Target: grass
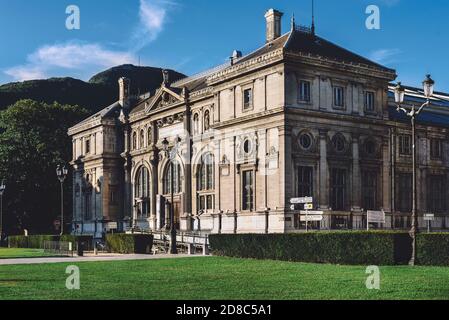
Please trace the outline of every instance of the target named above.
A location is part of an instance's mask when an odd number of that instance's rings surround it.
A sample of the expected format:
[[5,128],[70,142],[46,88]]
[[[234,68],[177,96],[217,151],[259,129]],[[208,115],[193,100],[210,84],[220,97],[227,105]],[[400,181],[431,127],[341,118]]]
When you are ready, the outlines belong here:
[[435,267],[381,267],[381,290],[366,290],[366,267],[307,264],[272,261],[262,261],[217,257],[199,258],[168,259],[140,261],[88,262],[76,264],[80,269],[81,290],[70,291],[65,288],[67,264],[53,264],[0,266],[0,300],[29,299],[138,299],[159,300],[196,299],[200,300],[215,299],[229,300],[240,299],[246,300],[263,299],[274,300],[347,299],[449,299],[449,268]]
[[26,258],[32,258],[45,257],[49,255],[44,253],[44,250],[40,249],[28,249],[8,248],[0,248],[0,259],[5,259]]

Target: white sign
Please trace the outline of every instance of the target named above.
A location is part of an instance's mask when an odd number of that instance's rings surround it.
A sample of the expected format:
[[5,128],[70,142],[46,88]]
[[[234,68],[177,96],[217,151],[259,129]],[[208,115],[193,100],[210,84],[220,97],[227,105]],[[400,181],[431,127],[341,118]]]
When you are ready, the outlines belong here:
[[313,203],[313,198],[311,197],[303,197],[299,198],[292,198],[290,201],[291,204],[304,204]]
[[300,219],[302,222],[306,222],[321,221],[323,220],[323,216],[317,215],[308,215],[306,216],[301,216]]
[[324,212],[322,211],[300,211],[300,214],[303,215],[322,215],[320,216],[324,215]]
[[117,222],[111,222],[107,223],[107,228],[110,230],[114,229],[118,229],[118,226]]
[[307,204],[305,204],[304,207],[305,210],[313,210],[313,204],[311,203]]
[[425,214],[424,216],[424,220],[427,221],[434,221],[435,217],[435,215],[433,214]]
[[385,223],[385,212],[383,211],[367,211],[367,215],[368,223]]

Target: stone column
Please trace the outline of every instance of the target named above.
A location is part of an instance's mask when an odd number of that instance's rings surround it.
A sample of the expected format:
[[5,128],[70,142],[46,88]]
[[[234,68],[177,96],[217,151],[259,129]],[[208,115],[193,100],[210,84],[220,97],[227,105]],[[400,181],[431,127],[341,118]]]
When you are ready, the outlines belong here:
[[184,218],[186,218],[186,231],[190,231],[191,224],[190,221],[192,213],[192,162],[192,156],[193,150],[192,146],[191,123],[191,112],[189,102],[189,96],[187,91],[185,88],[184,92],[186,108],[184,115],[184,128],[186,135],[183,158],[185,166],[184,175],[184,188],[185,194],[183,198],[184,202],[183,204]]
[[352,211],[361,212],[361,187],[362,189],[361,180],[360,157],[359,152],[359,143],[360,139],[359,134],[354,133],[352,136],[352,149],[353,153],[352,174]]
[[321,128],[319,132],[320,138],[319,144],[320,150],[319,175],[319,208],[322,210],[329,210],[329,172],[327,156],[327,149],[328,131]]
[[151,122],[151,135],[152,141],[148,141],[151,145],[150,159],[151,169],[151,216],[149,220],[150,227],[153,231],[158,229],[157,222],[157,205],[158,185],[159,187],[158,178],[158,174],[159,154],[158,150],[156,146],[157,142],[157,127],[156,122]]
[[391,193],[392,189],[390,186],[391,182],[391,165],[390,142],[390,137],[384,137],[382,143],[381,147],[382,155],[382,186],[381,190],[382,198],[382,207],[385,212],[390,213],[392,212],[391,203],[392,197]]
[[123,155],[124,161],[124,180],[123,198],[124,202],[123,207],[123,213],[124,218],[133,218],[132,206],[133,207],[131,196],[132,192],[131,187],[131,173],[132,163],[131,158],[129,153],[130,151],[130,128],[128,123],[124,123],[124,143],[125,151]]

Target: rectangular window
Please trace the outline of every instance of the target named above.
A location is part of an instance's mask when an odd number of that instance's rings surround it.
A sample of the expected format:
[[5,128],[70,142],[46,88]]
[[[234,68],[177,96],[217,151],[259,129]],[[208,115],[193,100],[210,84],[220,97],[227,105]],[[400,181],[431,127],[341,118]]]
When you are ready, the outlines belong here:
[[366,171],[363,173],[362,186],[362,205],[365,210],[377,210],[377,180],[378,180],[377,176],[377,172],[373,171]]
[[90,139],[87,139],[85,142],[85,152],[86,154],[90,154],[91,150],[91,143]]
[[344,97],[344,93],[345,91],[343,87],[334,87],[333,90],[333,94],[334,106],[338,108],[344,108],[344,102],[345,104]]
[[399,153],[402,155],[411,155],[412,153],[411,136],[407,135],[400,135],[399,138]]
[[332,210],[337,211],[346,211],[346,192],[347,184],[346,169],[332,169],[331,182],[331,204]]
[[253,106],[253,96],[252,89],[245,89],[243,93],[244,105],[244,110],[247,110],[252,108]]
[[441,159],[442,157],[442,141],[439,139],[431,139],[430,142],[430,154],[432,159]]
[[365,107],[365,111],[371,112],[375,111],[375,96],[374,92],[366,91],[365,94],[364,101]]
[[412,174],[399,174],[397,178],[396,189],[396,210],[400,212],[410,213],[412,209]]
[[311,85],[309,81],[300,81],[299,88],[299,100],[303,102],[310,102],[311,98]]
[[428,210],[430,210],[430,213],[444,213],[446,210],[445,186],[444,181],[444,176],[433,175],[429,176],[428,201]]
[[250,211],[254,210],[254,172],[251,170],[247,171],[243,171],[242,176],[242,210],[246,211]]
[[300,166],[302,167],[298,167],[298,197],[313,197],[313,168],[311,167],[304,167]]
[[85,220],[91,220],[92,218],[92,195],[90,191],[86,191],[85,198]]

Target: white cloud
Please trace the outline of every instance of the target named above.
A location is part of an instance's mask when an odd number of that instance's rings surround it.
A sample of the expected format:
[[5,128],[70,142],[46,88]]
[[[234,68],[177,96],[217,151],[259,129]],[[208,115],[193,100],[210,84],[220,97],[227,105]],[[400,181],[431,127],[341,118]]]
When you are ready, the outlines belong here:
[[14,80],[19,81],[23,81],[37,79],[43,79],[47,78],[47,75],[44,70],[39,69],[41,68],[29,66],[23,65],[25,66],[16,66],[8,69],[3,72],[14,79]]
[[401,50],[397,49],[380,49],[372,52],[369,56],[370,60],[372,60],[380,64],[390,64],[396,61],[395,57],[400,54],[401,54]]
[[21,81],[39,78],[44,78],[50,73],[56,69],[60,70],[63,69],[82,71],[86,69],[97,69],[97,70],[127,63],[135,63],[137,59],[134,55],[128,52],[120,51],[115,51],[104,48],[98,44],[65,43],[63,44],[47,45],[39,48],[33,53],[28,56],[26,64],[12,67],[4,72],[16,80]]
[[48,77],[49,75],[62,74],[68,70],[72,70],[71,74],[79,77],[88,73],[92,74],[103,69],[127,63],[136,63],[138,59],[136,56],[139,51],[157,38],[163,30],[165,23],[166,25],[168,12],[178,4],[171,0],[140,0],[139,11],[139,21],[130,38],[127,51],[123,51],[109,50],[100,44],[94,43],[79,43],[73,42],[50,45],[44,45],[28,56],[24,64],[11,67],[3,72],[17,81],[21,81]]
[[151,42],[157,39],[157,38],[162,31],[167,20],[168,11],[178,4],[172,1],[158,0],[140,0],[139,13],[139,23],[134,32],[132,39],[133,47],[131,51],[136,52],[140,50]]

